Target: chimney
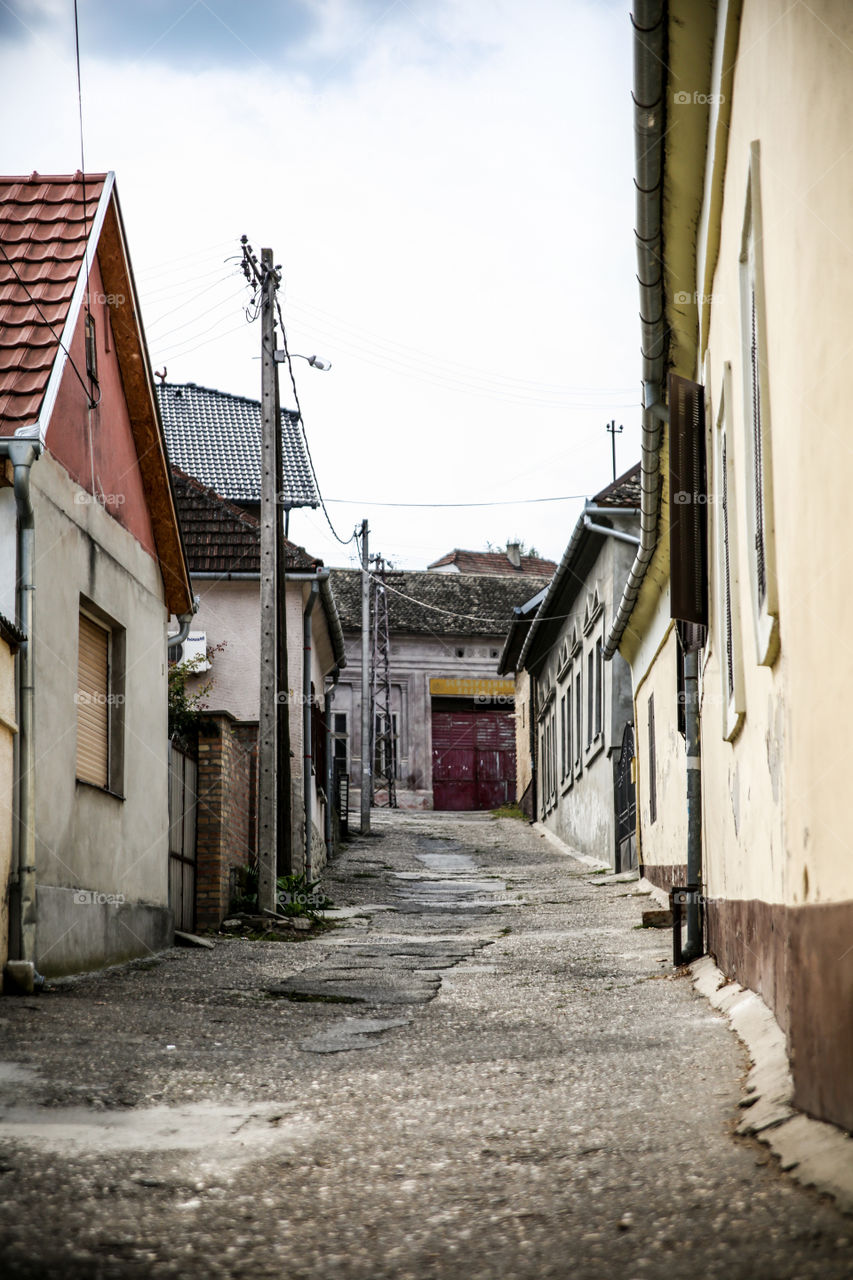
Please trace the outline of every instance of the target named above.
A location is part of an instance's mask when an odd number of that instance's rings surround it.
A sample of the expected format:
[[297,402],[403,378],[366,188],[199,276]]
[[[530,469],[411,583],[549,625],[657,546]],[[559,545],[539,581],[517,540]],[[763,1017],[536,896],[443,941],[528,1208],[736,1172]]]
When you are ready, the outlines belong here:
[[512,542],[507,543],[506,552],[507,557],[513,567],[517,569],[521,568],[520,542]]

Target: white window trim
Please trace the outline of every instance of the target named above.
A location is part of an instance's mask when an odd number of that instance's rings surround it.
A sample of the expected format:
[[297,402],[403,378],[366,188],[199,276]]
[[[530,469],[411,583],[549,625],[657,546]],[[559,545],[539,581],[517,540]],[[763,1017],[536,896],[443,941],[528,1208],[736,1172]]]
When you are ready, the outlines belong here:
[[[763,262],[763,227],[760,182],[760,143],[754,140],[751,145],[740,259],[742,375],[744,403],[744,437],[748,471],[748,483],[744,485],[750,588],[758,665],[772,666],[779,652],[779,614],[776,566],[770,418],[771,411],[767,365],[767,319]],[[759,379],[761,447],[761,477],[756,477],[756,461],[752,427],[753,419],[751,360],[752,298],[754,294],[759,353],[758,369]],[[757,479],[760,483],[764,516],[764,546],[766,587],[763,600],[759,599],[757,557],[755,551],[756,526],[753,496]]]
[[[722,735],[725,741],[733,741],[741,729],[746,713],[740,604],[739,552],[737,494],[732,453],[731,406],[733,402],[731,363],[725,362],[714,441],[715,497],[714,503],[716,579],[714,601],[717,625],[715,630],[719,661],[722,714]],[[724,483],[726,496],[725,512],[728,526],[729,610],[731,633],[733,690],[729,692],[727,662],[725,546],[726,536],[723,501]],[[723,447],[725,441],[725,477]]]

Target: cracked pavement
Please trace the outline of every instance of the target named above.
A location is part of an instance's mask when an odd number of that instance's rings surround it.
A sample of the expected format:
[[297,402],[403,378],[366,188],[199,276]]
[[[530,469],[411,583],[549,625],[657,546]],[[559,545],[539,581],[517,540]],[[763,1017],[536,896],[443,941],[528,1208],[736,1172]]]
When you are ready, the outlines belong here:
[[374,835],[354,838],[325,876],[335,927],[291,941],[265,942],[218,936],[214,950],[182,950],[63,983],[38,997],[0,1003],[0,1267],[8,1277],[225,1277],[370,1278],[662,1277],[688,1270],[703,1277],[841,1278],[853,1274],[853,1220],[788,1178],[758,1142],[736,1136],[748,1060],[726,1023],[670,965],[670,934],[641,929],[637,885],[602,876],[561,853],[524,823],[489,816],[374,812]]

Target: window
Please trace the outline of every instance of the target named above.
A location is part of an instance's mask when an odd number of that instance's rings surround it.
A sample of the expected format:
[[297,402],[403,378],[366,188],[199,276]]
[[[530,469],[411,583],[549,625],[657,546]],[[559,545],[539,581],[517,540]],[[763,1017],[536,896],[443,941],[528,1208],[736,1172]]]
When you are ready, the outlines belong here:
[[566,737],[567,733],[566,720],[566,695],[563,694],[561,700],[561,754],[560,775],[561,781],[565,780],[567,769],[569,762],[567,756],[567,748]]
[[389,716],[382,714],[377,714],[375,718],[374,731],[374,777],[381,778],[398,777],[398,765],[397,750],[398,736],[397,717],[396,713],[392,713],[389,724]]
[[582,744],[583,716],[582,711],[582,676],[580,666],[575,677],[575,692],[574,696],[576,721],[575,744],[575,772],[579,775],[581,768]]
[[654,697],[652,693],[648,701],[648,747],[649,769],[649,816],[650,824],[654,824],[657,816],[656,795],[656,762],[655,729]]
[[123,719],[124,631],[110,625],[105,616],[80,609],[78,632],[78,673],[76,697],[77,711],[77,742],[76,777],[81,782],[120,794],[123,786]]
[[87,375],[93,382],[98,383],[97,354],[96,327],[94,318],[88,310],[85,312],[84,331]]
[[717,422],[715,458],[716,518],[716,631],[721,680],[722,726],[723,737],[730,742],[740,729],[745,713],[739,607],[737,517],[732,455],[729,445],[728,418],[731,399],[731,365],[726,363]]
[[335,712],[333,716],[333,759],[342,761],[344,770],[346,770],[348,743],[347,713]]
[[566,699],[566,776],[571,781],[573,769],[573,753],[572,748],[573,744],[572,723],[572,683],[570,679],[565,697]]
[[586,744],[588,749],[591,744],[593,736],[594,710],[594,693],[595,689],[594,666],[594,654],[590,650],[587,655],[587,735]]
[[599,737],[602,733],[603,725],[603,677],[604,673],[603,662],[603,653],[602,638],[597,638],[595,645],[595,675],[596,681],[595,712],[595,736]]
[[763,237],[759,166],[760,150],[758,141],[750,146],[750,163],[740,260],[744,422],[749,473],[746,486],[748,550],[757,660],[761,665],[772,665],[778,653],[778,597],[776,581],[774,525],[770,441],[770,412],[767,358],[766,315],[762,251]]

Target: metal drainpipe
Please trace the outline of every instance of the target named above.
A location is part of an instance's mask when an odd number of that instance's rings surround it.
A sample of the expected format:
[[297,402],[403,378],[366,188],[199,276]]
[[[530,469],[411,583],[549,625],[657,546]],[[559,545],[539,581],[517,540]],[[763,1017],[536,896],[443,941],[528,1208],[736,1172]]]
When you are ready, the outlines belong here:
[[2,456],[13,462],[13,480],[18,520],[18,560],[17,625],[26,637],[18,650],[18,711],[19,739],[17,789],[17,873],[18,877],[17,916],[19,961],[31,969],[31,980],[36,987],[44,982],[36,969],[37,922],[35,836],[34,662],[33,654],[35,541],[34,514],[30,489],[31,466],[41,453],[40,441],[11,438],[2,442]]
[[186,638],[191,628],[193,619],[200,607],[200,597],[196,594],[193,598],[193,607],[191,612],[177,615],[180,628],[176,635],[167,635],[167,645],[168,649],[177,648]]
[[611,537],[617,540],[625,542],[638,547],[641,539],[637,536],[608,526],[601,525],[594,522],[586,513],[584,516],[584,527],[592,532]]
[[687,900],[686,904],[687,942],[682,957],[682,963],[690,963],[704,954],[699,897],[701,892],[702,858],[701,748],[698,685],[699,657],[698,648],[691,648],[683,654],[684,672],[686,760],[687,772]]
[[310,584],[309,594],[303,610],[303,784],[305,823],[305,842],[304,865],[306,879],[310,881],[312,877],[312,861],[311,857],[313,814],[312,793],[312,780],[311,667],[312,645],[312,612],[319,594],[319,581],[315,579]]
[[324,700],[325,741],[326,745],[326,801],[324,827],[324,832],[327,855],[327,860],[331,861],[333,849],[332,812],[332,799],[334,780],[333,740],[331,724],[332,710],[335,688],[339,679],[340,671],[336,666],[331,674],[332,686],[325,691]]

